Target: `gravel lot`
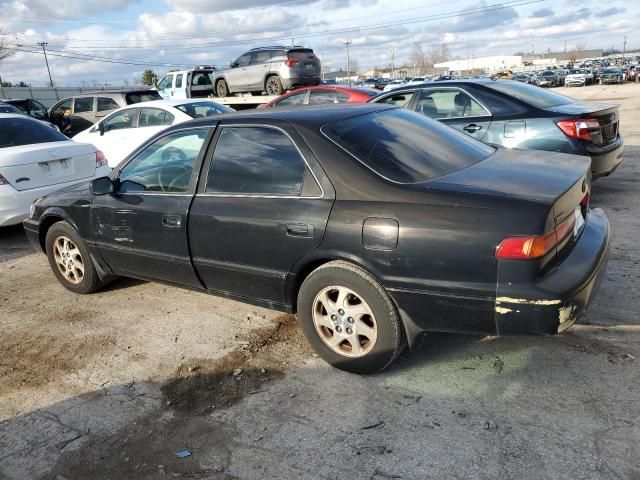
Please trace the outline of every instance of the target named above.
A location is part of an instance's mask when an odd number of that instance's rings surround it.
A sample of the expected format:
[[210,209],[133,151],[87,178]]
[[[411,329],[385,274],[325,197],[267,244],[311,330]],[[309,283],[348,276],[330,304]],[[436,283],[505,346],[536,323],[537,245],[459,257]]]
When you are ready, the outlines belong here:
[[[302,336],[295,318],[223,299],[151,283],[123,279],[98,294],[79,297],[58,286],[43,255],[32,252],[20,228],[0,229],[0,479],[121,479],[125,478],[288,479],[389,479],[459,478],[640,479],[640,308],[636,297],[640,284],[638,241],[640,234],[640,84],[555,89],[575,97],[621,103],[621,127],[626,143],[624,164],[612,177],[599,180],[593,187],[593,205],[605,208],[612,224],[613,236],[608,275],[587,316],[567,333],[552,337],[494,338],[437,334],[428,336],[421,348],[401,357],[387,372],[366,378],[333,370],[313,355]],[[192,454],[181,460],[175,453],[185,450]]]

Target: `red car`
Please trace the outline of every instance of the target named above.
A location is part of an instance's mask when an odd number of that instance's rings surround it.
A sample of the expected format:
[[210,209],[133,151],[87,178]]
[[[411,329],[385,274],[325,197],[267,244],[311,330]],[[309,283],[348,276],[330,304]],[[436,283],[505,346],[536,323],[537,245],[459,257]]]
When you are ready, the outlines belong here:
[[321,85],[319,86],[305,87],[293,90],[282,95],[268,103],[260,105],[258,108],[267,108],[281,106],[308,105],[334,103],[364,103],[381,92],[372,89],[343,87],[337,86]]

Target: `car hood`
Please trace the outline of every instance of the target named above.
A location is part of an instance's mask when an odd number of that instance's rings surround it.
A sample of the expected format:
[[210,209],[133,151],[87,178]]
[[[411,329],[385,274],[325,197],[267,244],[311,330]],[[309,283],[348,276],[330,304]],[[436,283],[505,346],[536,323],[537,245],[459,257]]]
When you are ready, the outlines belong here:
[[494,155],[470,167],[428,183],[433,187],[439,187],[464,191],[532,201],[545,204],[553,204],[555,200],[569,190],[583,177],[589,172],[592,160],[588,157],[543,151],[499,148]]

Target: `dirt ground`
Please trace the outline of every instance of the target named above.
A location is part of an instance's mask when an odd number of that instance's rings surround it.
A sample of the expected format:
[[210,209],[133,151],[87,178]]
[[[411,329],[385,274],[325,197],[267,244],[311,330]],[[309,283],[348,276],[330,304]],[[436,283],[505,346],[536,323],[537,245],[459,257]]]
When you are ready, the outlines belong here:
[[77,296],[58,286],[43,255],[32,252],[20,228],[0,229],[0,480],[145,479],[170,478],[232,479],[503,479],[640,479],[640,308],[636,297],[640,286],[640,255],[636,244],[640,235],[640,84],[556,89],[573,97],[621,103],[621,128],[626,144],[624,164],[613,176],[594,183],[592,204],[606,209],[614,231],[608,274],[588,314],[569,331],[559,336],[493,338],[437,334],[428,335],[420,349],[403,355],[388,371],[364,378],[334,370],[318,359],[307,345],[293,317],[202,294],[151,283],[122,279],[95,295]]

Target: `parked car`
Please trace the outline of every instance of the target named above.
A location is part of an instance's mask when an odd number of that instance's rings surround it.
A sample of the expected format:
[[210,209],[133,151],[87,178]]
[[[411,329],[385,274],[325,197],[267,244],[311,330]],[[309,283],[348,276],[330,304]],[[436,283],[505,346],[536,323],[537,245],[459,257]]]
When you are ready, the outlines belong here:
[[619,105],[580,101],[524,83],[513,81],[468,80],[445,82],[440,84],[401,88],[374,98],[370,102],[391,104],[405,107],[431,117],[487,143],[513,148],[553,151],[589,156],[592,160],[592,174],[594,178],[608,175],[616,169],[622,160],[623,140],[619,133]]
[[304,334],[317,353],[330,364],[347,371],[365,373],[385,369],[423,331],[473,332],[483,334],[556,333],[570,327],[587,307],[605,270],[610,226],[602,210],[589,210],[589,159],[552,152],[536,153],[491,147],[411,111],[376,105],[344,105],[306,109],[256,110],[197,120],[170,128],[148,141],[109,176],[48,196],[35,203],[24,227],[32,244],[47,255],[53,274],[63,286],[75,293],[91,293],[115,275],[157,280],[287,312],[297,312]]
[[299,88],[285,94],[265,104],[260,105],[258,108],[267,108],[284,106],[305,105],[312,105],[332,103],[363,103],[379,94],[379,91],[372,89],[331,86],[319,86]]
[[512,80],[521,82],[525,83],[529,83],[530,77],[528,74],[522,73],[517,73],[513,75]]
[[35,199],[59,189],[81,181],[106,175],[110,170],[102,153],[90,145],[75,143],[43,122],[20,113],[0,113],[0,226],[19,224],[28,215],[30,206]]
[[91,127],[73,137],[74,141],[92,144],[104,153],[111,168],[115,167],[137,147],[156,134],[169,126],[188,121],[197,118],[235,111],[228,107],[209,100],[199,99],[175,99],[152,101],[118,109]]
[[411,85],[423,83],[429,81],[428,77],[420,76],[416,76],[418,77],[413,77],[408,83],[407,81],[407,85]]
[[42,121],[49,121],[49,117],[47,109],[43,104],[35,100],[31,99],[0,99],[0,102],[10,104],[18,108],[27,115]]
[[[4,101],[0,101],[0,113],[9,113],[28,116],[26,112],[15,106],[9,103],[5,103]],[[50,122],[45,120],[38,120],[48,127],[52,128],[57,131],[60,131],[58,127]],[[36,117],[31,117],[34,118]]]
[[402,86],[406,83],[404,80],[397,79],[391,81],[384,86],[383,91],[384,92],[386,92]]
[[619,84],[623,83],[624,79],[624,76],[622,72],[619,68],[606,68],[601,72],[599,81],[601,85],[614,83]]
[[320,61],[311,49],[298,46],[294,47],[277,46],[255,48],[245,53],[232,62],[229,69],[214,72],[213,79],[216,97],[225,97],[235,93],[248,92],[255,94],[260,94],[264,91],[269,95],[281,95],[284,91],[303,86],[313,86],[321,83],[321,65]]
[[559,76],[557,72],[553,70],[546,70],[538,74],[538,87],[555,87],[561,85]]
[[[147,101],[158,100],[162,98],[156,90],[131,90],[129,91],[104,91],[67,98],[60,101],[53,105],[49,111],[51,122],[58,126],[63,133],[70,137],[88,128],[114,110],[129,105]],[[65,113],[70,109],[69,123],[65,123]]]
[[212,78],[215,68],[208,66],[200,66],[193,69],[180,71],[169,72],[161,78],[157,85],[158,92],[163,99],[176,99],[205,98],[215,93]]
[[566,87],[577,86],[587,86],[587,81],[588,75],[586,69],[572,69],[566,77],[564,82]]

